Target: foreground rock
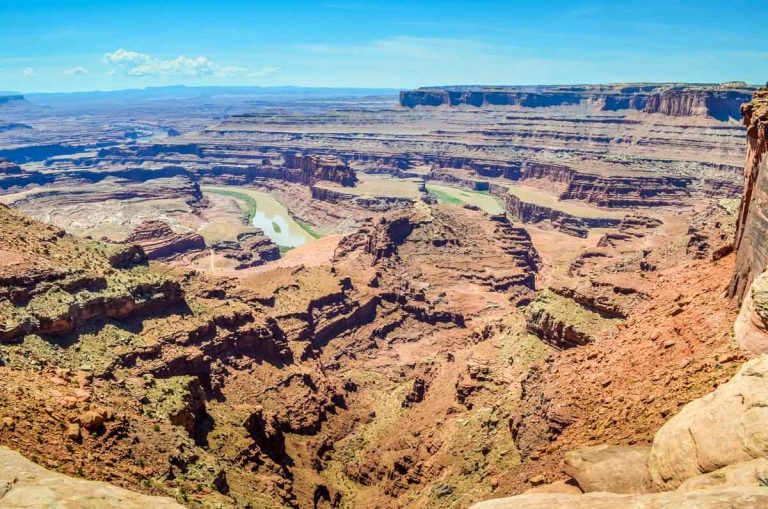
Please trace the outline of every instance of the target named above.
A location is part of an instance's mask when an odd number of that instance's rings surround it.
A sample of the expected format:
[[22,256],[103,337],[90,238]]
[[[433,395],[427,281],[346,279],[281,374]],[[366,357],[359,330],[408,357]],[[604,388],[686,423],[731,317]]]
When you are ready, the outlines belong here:
[[604,493],[596,493],[581,495],[551,494],[535,494],[492,500],[473,505],[470,509],[640,509],[660,509],[664,508],[687,509],[755,509],[768,507],[768,489],[761,487],[713,489],[686,492],[673,492],[644,495],[624,495]]
[[763,483],[765,478],[768,477],[768,458],[759,458],[754,460],[728,466],[710,473],[700,475],[689,479],[682,484],[677,491],[688,491],[700,489],[714,488],[749,487],[759,486],[764,488]]
[[644,485],[647,475],[646,463],[650,449],[646,446],[622,446],[600,445],[601,446],[586,447],[567,453],[565,459],[564,472],[576,480],[579,486],[585,493],[594,492],[607,492],[625,494],[640,493],[644,492]]
[[[768,472],[768,437],[763,431],[768,420],[768,356],[764,355],[745,364],[733,378],[713,392],[688,404],[657,432],[651,449],[641,446],[605,446],[587,447],[566,453],[564,471],[574,479],[586,495],[547,494],[539,493],[490,501],[475,505],[474,509],[553,508],[634,508],[718,508],[767,507],[768,492],[763,484]],[[665,493],[623,496],[618,493],[643,493],[646,489]]]
[[26,459],[21,455],[5,447],[0,447],[0,508],[7,509],[15,508],[54,507],[58,509],[116,508],[124,509],[143,508],[171,509],[184,507],[169,498],[148,496],[126,490],[106,483],[78,479],[50,471]]
[[733,379],[713,392],[686,405],[681,412],[668,421],[656,435],[649,459],[649,470],[652,481],[658,490],[670,490],[678,488],[684,481],[700,474],[711,472],[727,466],[768,455],[768,436],[765,432],[765,426],[768,421],[768,356],[762,356],[745,364]]
[[749,290],[744,296],[740,311],[734,326],[734,335],[740,346],[749,353],[754,355],[768,352],[768,272],[765,272],[754,280]]

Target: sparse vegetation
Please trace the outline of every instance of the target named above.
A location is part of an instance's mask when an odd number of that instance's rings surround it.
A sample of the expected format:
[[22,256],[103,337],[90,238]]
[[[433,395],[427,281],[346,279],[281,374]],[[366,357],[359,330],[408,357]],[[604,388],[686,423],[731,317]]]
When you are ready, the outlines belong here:
[[237,200],[245,206],[245,210],[248,222],[251,223],[258,209],[258,203],[253,197],[243,192],[231,190],[227,190],[216,188],[210,188],[206,187],[204,191],[209,193],[228,196]]
[[450,187],[452,186],[440,186],[431,184],[427,186],[428,192],[434,196],[442,203],[449,203],[458,205],[465,204],[473,205],[479,207],[487,213],[495,214],[504,212],[504,207],[500,200],[496,197],[491,195],[489,191],[479,191]]
[[427,187],[428,192],[433,196],[441,203],[445,203],[453,205],[462,205],[463,201],[455,197],[444,191],[438,190],[431,187]]
[[177,492],[177,500],[182,503],[185,503],[189,502],[188,494],[184,488],[185,487],[180,487]]
[[757,472],[755,473],[755,477],[757,481],[759,486],[764,487],[768,487],[768,472],[764,470],[763,472]]
[[320,238],[322,235],[315,230],[312,225],[304,221],[294,217],[294,221],[304,230],[315,239]]

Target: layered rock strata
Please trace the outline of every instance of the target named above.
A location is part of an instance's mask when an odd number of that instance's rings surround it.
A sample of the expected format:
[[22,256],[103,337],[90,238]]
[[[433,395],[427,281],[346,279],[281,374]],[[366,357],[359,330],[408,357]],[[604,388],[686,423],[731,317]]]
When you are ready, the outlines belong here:
[[752,102],[742,108],[744,124],[747,128],[747,147],[744,174],[744,192],[738,216],[735,246],[737,253],[736,272],[730,286],[730,294],[741,301],[755,277],[764,271],[768,262],[768,244],[765,233],[768,229],[768,219],[766,215],[768,196],[768,160],[765,156],[768,151],[768,90],[756,92]]
[[517,106],[529,108],[564,106],[593,105],[601,110],[611,111],[629,109],[672,116],[710,116],[721,119],[739,118],[739,108],[742,103],[748,101],[753,88],[741,83],[737,90],[732,86],[725,87],[716,85],[702,86],[625,84],[627,85],[605,85],[534,87],[504,87],[492,88],[470,87],[425,88],[400,92],[400,106],[411,108],[418,106],[458,106],[463,105],[477,107],[500,106]]
[[125,244],[135,244],[141,247],[150,259],[156,259],[169,260],[192,251],[200,251],[205,249],[206,245],[202,236],[193,232],[175,233],[168,224],[156,219],[155,221],[145,221],[138,225],[124,241]]

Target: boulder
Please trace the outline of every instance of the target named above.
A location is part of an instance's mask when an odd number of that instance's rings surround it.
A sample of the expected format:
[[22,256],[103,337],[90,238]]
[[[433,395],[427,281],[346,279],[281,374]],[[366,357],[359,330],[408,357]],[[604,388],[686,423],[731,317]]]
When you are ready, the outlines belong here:
[[650,476],[655,488],[660,491],[668,491],[676,489],[685,481],[703,473],[713,472],[726,466],[748,461],[768,455],[768,375],[768,355],[763,355],[744,364],[738,373],[728,382],[720,386],[713,392],[688,404],[659,430],[654,439],[648,463]]
[[143,509],[147,508],[160,509],[181,509],[184,507],[169,498],[148,496],[117,487],[107,483],[78,479],[50,471],[26,459],[21,454],[4,447],[0,447],[0,509],[33,508],[80,509]]
[[729,488],[711,489],[681,492],[672,492],[649,494],[624,494],[592,493],[581,495],[553,494],[529,494],[480,502],[469,509],[763,509],[768,507],[768,487],[748,487],[746,488]]
[[745,295],[737,318],[734,324],[734,336],[741,347],[750,354],[757,355],[768,352],[768,272],[764,272],[754,280],[749,290]]
[[577,482],[583,492],[606,492],[626,494],[644,492],[648,473],[646,465],[651,446],[634,445],[630,446],[616,445],[600,445],[580,448],[566,453],[563,470]]
[[768,482],[768,458],[760,458],[746,462],[734,464],[712,472],[693,477],[683,482],[677,491],[689,491],[698,489],[728,487],[747,486],[760,486],[766,488],[764,483]]

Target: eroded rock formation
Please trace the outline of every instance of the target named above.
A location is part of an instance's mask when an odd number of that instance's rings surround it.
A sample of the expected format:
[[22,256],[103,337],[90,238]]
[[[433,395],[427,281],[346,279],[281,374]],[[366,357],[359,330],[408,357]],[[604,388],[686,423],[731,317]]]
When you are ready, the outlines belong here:
[[203,237],[193,232],[175,233],[168,224],[155,219],[155,221],[145,221],[138,225],[123,242],[127,244],[135,244],[140,246],[150,259],[156,259],[169,260],[192,251],[200,251],[206,248]]

